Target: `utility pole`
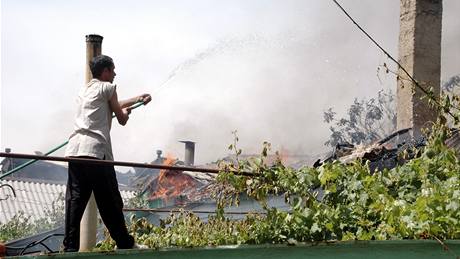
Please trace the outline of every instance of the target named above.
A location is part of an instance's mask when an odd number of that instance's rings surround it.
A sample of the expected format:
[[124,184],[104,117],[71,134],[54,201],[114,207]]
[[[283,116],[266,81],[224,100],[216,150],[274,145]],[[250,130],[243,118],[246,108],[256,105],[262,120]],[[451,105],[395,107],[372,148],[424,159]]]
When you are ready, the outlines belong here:
[[[432,88],[435,99],[439,100],[440,94],[441,48],[442,12],[442,0],[400,0],[400,23],[399,46],[399,62],[418,83],[422,87],[427,90]],[[436,110],[428,105],[428,97],[422,98],[425,94],[413,84],[407,76],[399,68],[397,83],[397,130],[412,127],[413,129],[413,137],[417,138],[421,137],[422,129],[430,128],[432,122],[435,122],[438,114]]]
[[[89,251],[93,249],[96,245],[97,223],[97,214],[98,216],[97,206],[95,201],[94,194],[92,193],[82,218],[80,225],[80,246],[79,251]],[[86,35],[86,61],[85,65],[86,71],[86,77],[85,82],[88,83],[92,79],[92,75],[89,66],[89,64],[93,57],[100,55],[102,54],[101,48],[103,37],[98,35]]]

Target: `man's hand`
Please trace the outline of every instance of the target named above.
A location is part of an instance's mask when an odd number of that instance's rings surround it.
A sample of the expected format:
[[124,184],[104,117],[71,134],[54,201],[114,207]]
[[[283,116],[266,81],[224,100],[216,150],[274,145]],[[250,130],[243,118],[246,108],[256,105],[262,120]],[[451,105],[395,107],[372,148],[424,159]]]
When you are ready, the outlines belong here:
[[143,102],[144,106],[145,105],[150,102],[152,98],[151,98],[150,94],[143,94],[139,96],[138,97],[138,101],[136,102]]

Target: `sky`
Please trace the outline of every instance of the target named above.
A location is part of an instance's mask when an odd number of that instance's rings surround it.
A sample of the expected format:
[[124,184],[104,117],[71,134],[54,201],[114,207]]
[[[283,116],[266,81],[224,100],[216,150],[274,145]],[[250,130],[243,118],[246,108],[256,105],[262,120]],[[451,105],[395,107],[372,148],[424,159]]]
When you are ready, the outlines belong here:
[[[115,159],[121,161],[142,162],[153,161],[158,149],[171,156],[183,159],[184,147],[180,140],[196,141],[195,164],[204,164],[228,155],[227,146],[233,142],[232,131],[236,130],[243,153],[259,153],[264,141],[271,142],[274,150],[283,150],[289,154],[319,154],[329,149],[323,145],[329,135],[328,125],[323,122],[323,112],[332,107],[342,115],[354,99],[375,97],[380,89],[396,90],[396,77],[377,71],[385,63],[395,67],[370,41],[361,34],[332,1],[318,0],[191,1],[179,0],[162,1],[76,0],[60,1],[54,0],[1,0],[1,28],[0,149],[9,148],[18,153],[46,152],[67,140],[72,131],[76,96],[85,79],[85,35],[96,34],[103,36],[102,53],[114,58],[117,75],[115,81],[119,98],[124,99],[143,93],[152,93],[152,102],[133,111],[126,126],[118,125],[115,120],[112,126],[112,142]],[[399,0],[341,0],[340,4],[391,54],[397,58],[399,24]],[[460,9],[460,0],[444,0],[442,52],[442,80],[460,73],[460,21],[457,16]],[[64,155],[62,149],[53,155]]]

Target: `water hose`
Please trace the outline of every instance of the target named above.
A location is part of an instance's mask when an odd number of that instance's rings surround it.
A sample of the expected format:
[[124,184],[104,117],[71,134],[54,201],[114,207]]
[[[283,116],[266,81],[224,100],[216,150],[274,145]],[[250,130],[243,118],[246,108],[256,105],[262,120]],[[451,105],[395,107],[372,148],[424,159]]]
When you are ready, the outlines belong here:
[[[38,159],[32,159],[5,173],[0,176],[0,180],[7,176],[12,174],[34,163],[38,161]],[[67,141],[63,143],[44,154],[44,156],[48,156],[48,155],[53,153],[63,147],[68,144],[69,141]],[[135,109],[144,104],[143,102],[137,102],[137,103],[129,107],[129,110],[131,110]],[[114,116],[116,115],[112,115],[112,118],[116,117]]]

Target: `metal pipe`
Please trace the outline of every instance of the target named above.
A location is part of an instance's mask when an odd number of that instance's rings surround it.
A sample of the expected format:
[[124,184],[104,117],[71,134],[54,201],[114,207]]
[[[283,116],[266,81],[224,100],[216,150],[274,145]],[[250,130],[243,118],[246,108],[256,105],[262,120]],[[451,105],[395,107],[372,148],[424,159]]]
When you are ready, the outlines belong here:
[[103,37],[99,35],[93,34],[89,34],[91,35],[86,35],[86,62],[85,66],[86,72],[85,83],[88,83],[92,78],[92,73],[91,73],[89,65],[91,60],[95,57],[101,55],[102,51],[102,43]]
[[195,143],[196,142],[188,141],[178,141],[185,144],[184,162],[186,166],[190,166],[194,164]]
[[[154,164],[138,163],[119,161],[113,161],[93,159],[82,158],[72,157],[63,157],[49,156],[35,155],[16,153],[8,153],[0,152],[0,157],[22,158],[31,159],[44,160],[66,162],[70,162],[85,163],[105,165],[123,166],[130,167],[138,167],[145,168],[160,169],[182,171],[204,172],[208,173],[217,174],[221,171],[219,169],[203,168],[194,167],[178,166],[171,166]],[[228,172],[240,175],[249,176],[254,176],[254,174],[249,172],[241,171],[228,171]]]
[[[171,209],[149,209],[131,208],[123,208],[123,211],[132,211],[151,212],[184,212],[186,211],[198,214],[214,214],[218,213],[216,211],[196,210],[191,210]],[[244,215],[252,213],[257,214],[267,214],[266,212],[248,211],[250,212],[245,211],[247,212],[224,212],[224,214],[233,215]]]

